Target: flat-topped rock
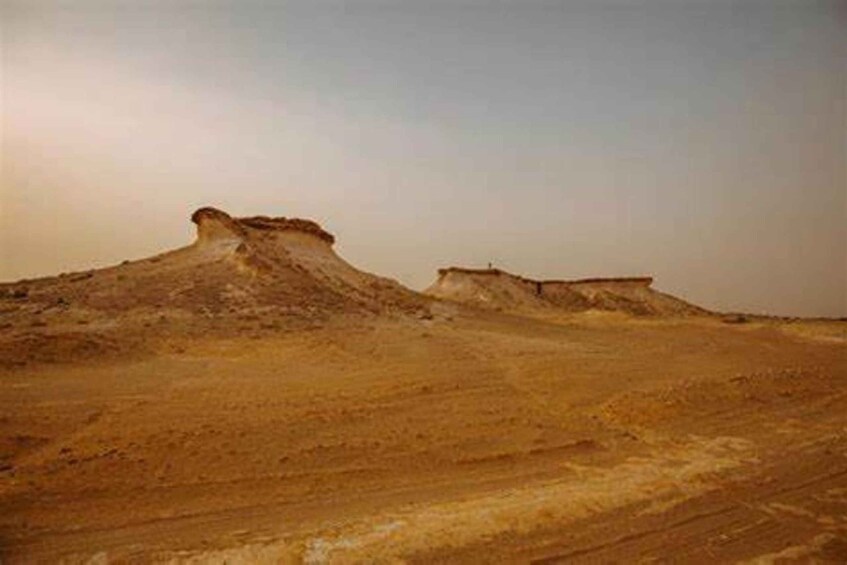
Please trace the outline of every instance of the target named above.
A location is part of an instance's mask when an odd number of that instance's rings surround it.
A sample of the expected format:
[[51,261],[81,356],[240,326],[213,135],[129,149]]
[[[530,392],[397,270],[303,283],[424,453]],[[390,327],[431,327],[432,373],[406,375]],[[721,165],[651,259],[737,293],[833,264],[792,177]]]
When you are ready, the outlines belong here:
[[252,232],[296,232],[312,236],[331,245],[335,243],[335,237],[324,229],[317,223],[311,220],[296,218],[258,216],[235,218],[223,211],[212,207],[204,207],[197,210],[192,214],[191,219],[197,225],[198,237],[201,241],[219,238],[249,238]]
[[634,315],[664,316],[695,315],[708,314],[705,310],[669,295],[653,290],[653,276],[598,277],[575,279],[533,279],[494,268],[480,269],[456,267],[438,269],[438,278],[425,292],[432,296],[487,308],[516,313],[550,315],[559,312],[577,312],[589,310],[616,311]]

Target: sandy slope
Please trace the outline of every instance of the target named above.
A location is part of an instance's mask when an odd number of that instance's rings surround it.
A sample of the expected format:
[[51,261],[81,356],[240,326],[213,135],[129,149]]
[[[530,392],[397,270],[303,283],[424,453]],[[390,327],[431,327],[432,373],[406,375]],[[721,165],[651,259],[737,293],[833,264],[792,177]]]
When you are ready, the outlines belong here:
[[202,560],[233,556],[252,562],[395,559],[477,561],[480,554],[503,560],[624,558],[633,555],[701,561],[747,559],[788,550],[836,559],[847,549],[847,360],[845,343],[795,336],[770,325],[729,326],[715,322],[642,322],[584,316],[562,325],[494,316],[461,316],[451,321],[397,321],[318,329],[251,339],[217,338],[173,342],[173,351],[126,362],[41,366],[14,370],[1,378],[2,434],[7,455],[0,498],[0,532],[7,561],[54,560],[59,556],[86,559],[103,551],[109,558]]
[[151,259],[98,271],[0,287],[0,553],[4,563],[195,562],[595,562],[652,560],[684,562],[845,562],[847,554],[847,323],[761,320],[729,325],[712,316],[638,316],[594,309],[542,319],[504,314],[430,299],[348,265],[331,251],[331,236],[310,221],[263,218],[236,219],[210,209],[196,213],[199,240],[192,246]]

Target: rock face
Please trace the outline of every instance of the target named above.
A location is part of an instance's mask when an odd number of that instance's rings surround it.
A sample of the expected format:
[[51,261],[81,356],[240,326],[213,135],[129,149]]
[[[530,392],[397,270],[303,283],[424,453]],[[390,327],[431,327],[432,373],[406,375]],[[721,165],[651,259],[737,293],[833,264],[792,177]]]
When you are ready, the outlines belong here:
[[192,214],[191,219],[198,227],[198,239],[205,240],[234,237],[239,238],[246,238],[259,232],[294,232],[311,235],[332,245],[336,242],[334,236],[324,230],[314,221],[294,218],[258,216],[241,218],[233,218],[224,212],[213,207],[205,207],[199,209]]
[[540,315],[591,310],[617,311],[639,316],[677,316],[706,315],[707,311],[679,299],[652,289],[653,277],[596,278],[575,280],[534,280],[497,269],[472,269],[452,267],[439,270],[438,278],[424,293],[431,296],[495,310],[516,313]]
[[205,207],[197,210],[191,215],[191,220],[197,227],[197,236],[199,242],[206,242],[221,239],[242,238],[247,236],[246,231],[240,222],[234,219],[224,212],[215,208],[209,207]]

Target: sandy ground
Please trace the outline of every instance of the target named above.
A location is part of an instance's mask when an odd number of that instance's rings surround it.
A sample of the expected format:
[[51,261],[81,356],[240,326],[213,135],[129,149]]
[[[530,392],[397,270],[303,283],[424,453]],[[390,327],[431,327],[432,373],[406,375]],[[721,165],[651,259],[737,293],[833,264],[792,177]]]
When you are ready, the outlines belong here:
[[644,320],[588,312],[552,322],[481,312],[444,318],[367,320],[288,332],[270,330],[240,337],[165,335],[143,354],[76,359],[63,357],[1,369],[0,389],[0,541],[3,563],[198,562],[254,563],[393,562],[703,562],[798,563],[847,561],[847,337],[844,323],[817,322],[725,324],[716,319]]

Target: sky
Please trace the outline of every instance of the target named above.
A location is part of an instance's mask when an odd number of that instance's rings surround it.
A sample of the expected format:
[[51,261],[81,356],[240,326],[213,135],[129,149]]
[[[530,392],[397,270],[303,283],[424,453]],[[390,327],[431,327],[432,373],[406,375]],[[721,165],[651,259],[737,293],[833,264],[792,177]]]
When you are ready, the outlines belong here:
[[100,267],[186,245],[194,238],[189,216],[198,206],[213,205],[234,214],[313,218],[337,236],[336,250],[352,264],[421,290],[433,281],[438,267],[494,265],[535,279],[652,274],[658,288],[709,308],[800,316],[847,316],[847,2],[804,0],[391,1],[336,2],[5,0],[0,15],[0,282]]

